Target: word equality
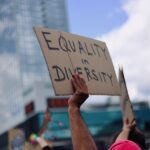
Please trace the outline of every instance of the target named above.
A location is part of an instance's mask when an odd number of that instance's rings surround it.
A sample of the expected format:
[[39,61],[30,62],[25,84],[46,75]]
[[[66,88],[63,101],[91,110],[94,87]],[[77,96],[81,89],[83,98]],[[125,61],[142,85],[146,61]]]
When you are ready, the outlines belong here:
[[81,75],[81,74],[85,74],[88,80],[89,81],[93,80],[103,82],[105,83],[110,82],[110,83],[113,87],[112,76],[112,74],[104,72],[100,71],[102,72],[98,72],[93,69],[90,69],[86,67],[80,68],[82,67],[76,67],[73,71],[71,68],[63,67],[64,68],[57,66],[59,65],[56,65],[52,66],[52,69],[55,70],[56,74],[55,78],[53,79],[58,82],[63,81],[67,79],[68,80],[70,80],[70,78],[74,72],[75,72]]
[[51,33],[49,32],[44,32],[43,30],[42,34],[49,50],[57,50],[55,51],[61,50],[65,52],[72,52],[74,53],[79,52],[81,55],[84,54],[91,56],[95,56],[104,57],[107,61],[106,49],[94,42],[90,44],[90,45],[85,42],[82,41],[82,42],[78,40],[75,41],[75,40],[66,39],[64,36],[60,35],[57,40],[58,44],[57,47],[50,38],[51,37]]

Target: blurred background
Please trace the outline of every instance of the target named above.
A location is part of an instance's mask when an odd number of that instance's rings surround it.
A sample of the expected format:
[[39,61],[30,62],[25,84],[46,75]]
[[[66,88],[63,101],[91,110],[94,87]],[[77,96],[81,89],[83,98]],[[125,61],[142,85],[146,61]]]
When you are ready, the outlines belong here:
[[[147,139],[147,144],[149,147],[150,115],[149,105],[150,99],[150,69],[149,48],[150,36],[149,32],[150,20],[150,0],[98,0],[90,1],[84,0],[80,1],[62,0],[0,0],[0,149],[7,149],[10,141],[9,135],[10,129],[15,128],[21,130],[24,134],[25,141],[29,141],[29,138],[32,133],[37,133],[40,129],[46,107],[49,107],[52,116],[52,120],[49,124],[45,135],[46,139],[54,141],[55,149],[72,149],[71,142],[66,101],[69,97],[55,97],[53,89],[45,61],[34,33],[32,28],[35,26],[47,27],[52,29],[56,29],[100,40],[106,42],[108,48],[117,74],[119,66],[123,66],[128,89],[129,93],[137,119],[139,127],[146,133]],[[122,121],[119,98],[115,96],[90,96],[87,101],[83,106],[82,111],[83,116],[99,148],[107,149],[111,141],[111,137],[122,125]]]

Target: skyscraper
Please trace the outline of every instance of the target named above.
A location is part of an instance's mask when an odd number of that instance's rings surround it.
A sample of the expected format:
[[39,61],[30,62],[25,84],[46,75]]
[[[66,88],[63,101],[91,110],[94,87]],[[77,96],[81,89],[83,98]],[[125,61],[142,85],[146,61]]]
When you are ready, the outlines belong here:
[[0,44],[0,78],[0,117],[0,129],[4,128],[3,127],[2,121],[9,121],[15,124],[15,118],[17,119],[23,115],[23,106],[24,102],[23,93],[37,82],[46,82],[50,85],[50,80],[45,62],[37,40],[33,31],[33,27],[36,26],[48,27],[54,29],[58,29],[64,31],[68,31],[68,27],[66,7],[66,0],[14,0],[12,1],[8,0],[4,0],[0,2]]

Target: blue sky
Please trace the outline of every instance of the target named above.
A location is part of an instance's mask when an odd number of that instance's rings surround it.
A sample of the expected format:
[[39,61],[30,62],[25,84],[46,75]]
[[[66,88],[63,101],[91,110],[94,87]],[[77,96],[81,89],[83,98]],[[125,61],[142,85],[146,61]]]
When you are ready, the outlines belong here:
[[150,58],[150,32],[149,28],[150,24],[150,10],[149,8],[150,4],[150,0],[92,0],[94,1],[88,0],[67,0],[68,8],[68,15],[70,28],[70,32],[84,36],[97,39],[105,42],[109,50],[117,74],[119,65],[123,66],[128,89],[130,97],[135,100],[142,99],[146,99],[150,101],[150,67],[149,68],[150,61],[149,56]]
[[70,29],[71,32],[74,33],[89,37],[94,38],[97,36],[108,32],[115,28],[116,28],[121,25],[127,20],[127,16],[125,12],[122,10],[122,6],[125,0],[93,0],[95,1],[87,0],[68,0],[68,14]]

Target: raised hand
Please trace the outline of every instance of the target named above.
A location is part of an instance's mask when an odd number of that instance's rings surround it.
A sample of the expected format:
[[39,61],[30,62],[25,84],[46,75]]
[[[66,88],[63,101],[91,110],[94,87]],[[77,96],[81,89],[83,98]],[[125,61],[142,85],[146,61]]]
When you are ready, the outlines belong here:
[[89,95],[87,86],[85,80],[77,74],[73,74],[75,75],[72,75],[72,77],[71,81],[73,86],[74,92],[74,93],[70,98],[68,102],[69,106],[77,107],[80,108],[80,107],[88,97]]
[[127,117],[124,121],[124,125],[123,130],[130,130],[128,131],[134,130],[136,126],[136,122],[135,119],[131,122],[130,123],[128,118]]

